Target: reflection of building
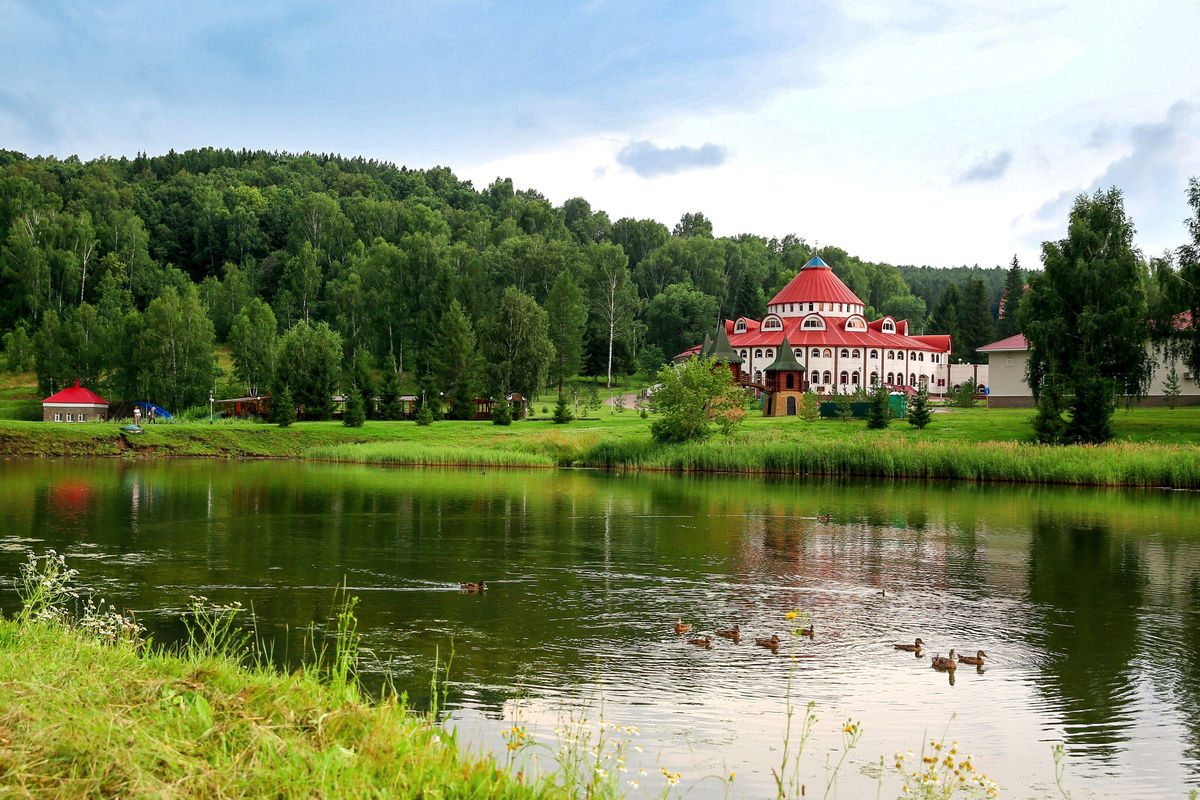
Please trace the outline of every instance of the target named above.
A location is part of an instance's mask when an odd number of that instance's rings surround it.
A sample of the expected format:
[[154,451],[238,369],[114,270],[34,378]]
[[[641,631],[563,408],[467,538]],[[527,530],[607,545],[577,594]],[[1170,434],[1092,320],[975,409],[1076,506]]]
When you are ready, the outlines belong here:
[[[988,397],[988,407],[1032,407],[1034,403],[1031,391],[1026,381],[1026,370],[1029,358],[1029,346],[1024,334],[1018,334],[979,348],[978,352],[986,354],[989,361],[990,393]],[[1173,365],[1166,363],[1164,358],[1150,349],[1154,364],[1154,372],[1146,397],[1135,402],[1145,405],[1165,405],[1165,385],[1171,366],[1175,367],[1181,392],[1178,402],[1182,405],[1200,405],[1200,387],[1194,375],[1187,371],[1181,360],[1176,360]]]
[[93,392],[80,386],[78,379],[74,386],[43,399],[44,421],[67,422],[83,422],[91,420],[107,420],[109,403]]
[[[727,335],[728,346],[740,360],[740,370],[746,382],[765,389],[782,345],[792,350],[792,359],[781,360],[774,371],[782,373],[786,385],[786,374],[804,375],[803,383],[818,393],[847,393],[879,383],[912,393],[924,381],[936,392],[939,369],[946,364],[952,351],[950,335],[910,336],[907,320],[896,320],[889,316],[870,322],[863,316],[864,304],[820,258],[814,258],[768,303],[766,316],[760,321],[743,317],[725,321],[723,331],[718,330],[718,340]],[[701,344],[676,356],[680,361],[703,350]]]

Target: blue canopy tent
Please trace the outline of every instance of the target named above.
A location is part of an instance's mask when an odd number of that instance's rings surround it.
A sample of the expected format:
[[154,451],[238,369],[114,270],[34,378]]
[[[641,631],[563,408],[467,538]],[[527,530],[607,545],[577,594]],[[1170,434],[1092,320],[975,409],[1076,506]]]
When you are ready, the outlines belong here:
[[156,417],[167,419],[172,419],[172,415],[168,412],[160,407],[151,403],[144,401],[137,401],[134,405],[142,409],[147,414],[152,411]]

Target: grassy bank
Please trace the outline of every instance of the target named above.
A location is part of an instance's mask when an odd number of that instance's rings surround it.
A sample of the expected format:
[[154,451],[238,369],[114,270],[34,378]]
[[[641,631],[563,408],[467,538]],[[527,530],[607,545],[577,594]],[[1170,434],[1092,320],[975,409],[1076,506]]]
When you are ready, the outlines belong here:
[[0,455],[29,455],[177,457],[272,457],[402,465],[542,467],[567,466],[683,471],[864,476],[1101,485],[1200,487],[1200,408],[1149,408],[1118,412],[1113,422],[1119,441],[1101,447],[1047,447],[1030,444],[1029,410],[973,408],[941,411],[923,432],[898,421],[885,431],[867,431],[860,421],[749,418],[735,436],[684,445],[658,446],[649,437],[649,422],[630,412],[556,426],[545,420],[520,421],[506,427],[480,422],[443,421],[424,428],[409,422],[372,421],[355,430],[334,422],[305,422],[287,428],[244,422],[160,424],[139,435],[123,435],[115,424],[90,423],[72,426],[0,419]]

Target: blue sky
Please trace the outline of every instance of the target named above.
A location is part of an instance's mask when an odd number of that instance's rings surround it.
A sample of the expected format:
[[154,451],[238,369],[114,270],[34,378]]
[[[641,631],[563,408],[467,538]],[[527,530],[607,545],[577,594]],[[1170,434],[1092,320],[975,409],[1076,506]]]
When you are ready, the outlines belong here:
[[209,145],[362,154],[416,167],[444,164],[480,187],[503,175],[558,202],[581,195],[613,216],[653,217],[671,225],[683,212],[701,210],[713,220],[717,234],[798,235],[874,259],[940,265],[1005,263],[1015,254],[1034,267],[1042,239],[1062,237],[1070,201],[1080,192],[1115,184],[1124,190],[1142,249],[1153,255],[1183,242],[1187,177],[1200,174],[1200,1],[1061,3],[1009,0],[694,3],[659,2],[215,3],[0,1],[0,146],[33,154],[128,155]]

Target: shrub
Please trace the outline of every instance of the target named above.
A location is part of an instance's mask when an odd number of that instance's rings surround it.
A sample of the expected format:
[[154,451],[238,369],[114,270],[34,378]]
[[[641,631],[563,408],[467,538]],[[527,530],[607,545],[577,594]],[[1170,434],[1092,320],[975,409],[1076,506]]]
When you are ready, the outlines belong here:
[[357,385],[353,385],[347,397],[343,417],[343,426],[356,428],[364,425],[366,418],[366,412],[362,393]]
[[871,407],[867,419],[867,428],[872,429],[885,429],[891,422],[890,394],[886,386],[880,385],[874,391],[871,401]]
[[423,403],[415,415],[415,421],[418,426],[428,426],[432,424],[434,420],[434,416],[432,406],[428,403]]
[[964,382],[957,388],[952,390],[949,395],[949,401],[951,405],[958,407],[973,407],[976,403],[976,399],[978,392],[978,386],[974,379],[972,378]]
[[572,415],[563,393],[559,392],[558,397],[553,416],[553,422],[556,424],[564,424],[569,423],[572,419]]
[[804,420],[809,422],[816,421],[820,415],[820,410],[819,401],[816,393],[810,389],[801,396],[798,412],[798,415]]
[[908,411],[907,421],[919,430],[923,429],[931,420],[931,411],[929,401],[928,383],[922,383],[916,396],[911,406]]
[[285,384],[272,398],[270,420],[280,427],[289,427],[296,419],[296,406],[289,386]]
[[734,383],[731,372],[723,368],[714,369],[711,362],[694,357],[678,367],[666,366],[661,369],[657,377],[658,388],[652,398],[653,408],[662,416],[651,425],[652,437],[658,442],[682,442],[707,438],[711,433],[710,423],[716,422],[727,436],[745,416],[746,394]]
[[513,419],[511,407],[506,398],[502,395],[493,405],[491,414],[491,418],[494,425],[506,426],[511,425]]
[[840,393],[835,397],[836,409],[836,414],[839,419],[843,421],[847,421],[851,419],[853,411],[852,406],[852,399],[850,395],[845,393]]

